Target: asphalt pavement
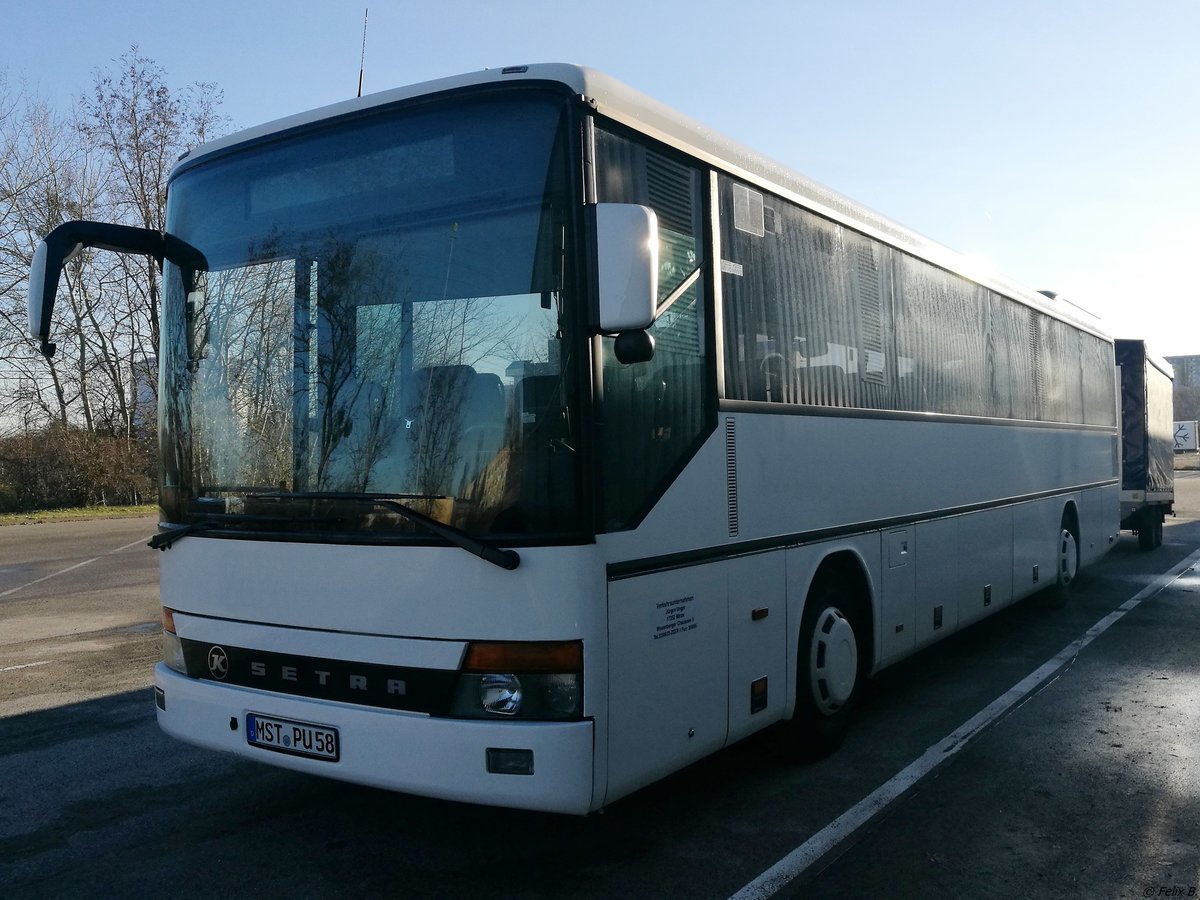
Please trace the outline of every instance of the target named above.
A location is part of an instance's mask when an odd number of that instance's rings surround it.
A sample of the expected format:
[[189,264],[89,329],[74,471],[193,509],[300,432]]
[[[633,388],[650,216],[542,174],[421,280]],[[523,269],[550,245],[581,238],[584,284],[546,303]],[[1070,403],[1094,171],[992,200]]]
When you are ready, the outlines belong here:
[[1193,897],[1200,895],[1200,576],[1194,568],[1114,622],[1050,680],[941,767],[781,896],[826,897]]

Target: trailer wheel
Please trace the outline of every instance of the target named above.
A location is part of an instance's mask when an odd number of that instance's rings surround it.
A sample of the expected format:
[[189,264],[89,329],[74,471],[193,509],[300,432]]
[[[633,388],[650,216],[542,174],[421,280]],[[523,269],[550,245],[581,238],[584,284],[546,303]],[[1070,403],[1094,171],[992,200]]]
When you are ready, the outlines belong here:
[[1163,535],[1163,516],[1155,510],[1146,509],[1141,512],[1139,519],[1138,535],[1139,547],[1143,552],[1148,552],[1162,545]]
[[1144,552],[1148,552],[1154,549],[1155,545],[1154,543],[1153,528],[1147,520],[1148,517],[1143,514],[1139,523],[1138,536],[1139,549]]

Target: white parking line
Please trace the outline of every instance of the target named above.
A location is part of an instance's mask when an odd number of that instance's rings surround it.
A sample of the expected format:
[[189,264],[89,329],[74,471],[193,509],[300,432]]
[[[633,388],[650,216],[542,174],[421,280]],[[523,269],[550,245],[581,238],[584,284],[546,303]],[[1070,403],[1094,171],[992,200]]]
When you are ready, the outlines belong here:
[[813,864],[896,800],[924,777],[968,744],[971,740],[999,718],[1023,702],[1037,690],[1052,682],[1060,671],[1086,646],[1144,600],[1157,594],[1200,561],[1200,549],[1166,573],[1161,575],[1131,598],[1092,626],[1081,636],[935,745],[858,803],[844,812],[732,896],[730,900],[766,900],[806,871]]
[[96,557],[86,560],[22,585],[0,592],[0,598],[2,598],[87,565],[95,562],[109,555],[113,555],[133,547],[147,542],[150,538],[141,538],[128,544]]
[[0,673],[41,666],[49,664],[50,661],[40,661],[32,663],[15,665],[6,667],[0,668]]

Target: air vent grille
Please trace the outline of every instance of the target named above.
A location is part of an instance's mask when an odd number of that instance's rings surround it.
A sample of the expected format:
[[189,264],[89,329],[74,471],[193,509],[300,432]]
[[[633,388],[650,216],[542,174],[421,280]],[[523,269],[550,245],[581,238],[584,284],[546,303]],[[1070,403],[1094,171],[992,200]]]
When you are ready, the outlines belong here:
[[736,537],[739,532],[737,488],[736,442],[735,423],[734,418],[727,418],[725,422],[727,489],[728,526],[730,537]]

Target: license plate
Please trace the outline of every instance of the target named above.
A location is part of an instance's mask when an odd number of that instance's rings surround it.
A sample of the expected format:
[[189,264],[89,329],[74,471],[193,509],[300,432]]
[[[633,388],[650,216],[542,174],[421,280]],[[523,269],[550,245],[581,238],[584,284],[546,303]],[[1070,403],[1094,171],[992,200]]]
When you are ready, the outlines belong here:
[[338,730],[332,727],[277,718],[249,712],[246,717],[246,736],[248,744],[266,749],[305,757],[330,761],[338,761],[340,754],[340,743]]

